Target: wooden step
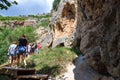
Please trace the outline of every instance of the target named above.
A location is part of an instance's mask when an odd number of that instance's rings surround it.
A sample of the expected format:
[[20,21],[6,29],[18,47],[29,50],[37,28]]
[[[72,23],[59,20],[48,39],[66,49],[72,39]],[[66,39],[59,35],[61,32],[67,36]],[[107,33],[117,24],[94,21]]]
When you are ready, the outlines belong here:
[[38,74],[34,74],[36,75],[22,75],[17,77],[16,80],[47,80],[48,76],[46,75]]
[[23,68],[16,68],[8,67],[4,67],[0,69],[0,74],[3,74],[12,76],[16,77],[22,75],[34,75],[35,73],[35,69],[31,69],[27,68],[29,69]]

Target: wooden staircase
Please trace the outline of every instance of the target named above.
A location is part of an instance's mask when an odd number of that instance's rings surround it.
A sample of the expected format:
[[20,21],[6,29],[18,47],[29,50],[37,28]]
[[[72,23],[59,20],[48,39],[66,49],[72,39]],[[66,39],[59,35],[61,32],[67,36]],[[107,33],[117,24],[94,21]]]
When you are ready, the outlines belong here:
[[23,68],[16,68],[6,67],[2,67],[0,70],[0,74],[3,75],[8,75],[12,77],[12,80],[47,80],[48,76],[49,75],[39,74],[34,73],[36,72],[35,69],[31,69],[27,68],[29,69]]

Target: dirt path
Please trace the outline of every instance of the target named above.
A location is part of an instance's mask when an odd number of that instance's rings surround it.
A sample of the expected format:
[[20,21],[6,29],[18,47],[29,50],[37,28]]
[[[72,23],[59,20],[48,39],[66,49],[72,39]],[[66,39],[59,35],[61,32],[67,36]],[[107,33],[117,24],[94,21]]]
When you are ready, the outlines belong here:
[[66,69],[67,69],[67,72],[63,73],[62,75],[58,76],[56,80],[74,80],[74,76],[73,69],[75,68],[74,64],[70,63],[69,63]]

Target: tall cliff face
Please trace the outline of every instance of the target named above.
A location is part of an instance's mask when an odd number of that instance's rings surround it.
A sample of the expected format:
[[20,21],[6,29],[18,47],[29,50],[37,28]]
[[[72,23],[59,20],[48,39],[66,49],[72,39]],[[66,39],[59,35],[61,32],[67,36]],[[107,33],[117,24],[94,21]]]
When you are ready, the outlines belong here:
[[[53,39],[53,47],[57,47],[55,46],[60,45],[75,47],[79,46],[82,53],[85,55],[86,61],[87,64],[93,68],[91,69],[93,69],[100,74],[113,77],[117,80],[118,79],[119,80],[120,78],[120,0],[61,0],[58,10],[52,18],[53,22],[51,26],[54,25],[52,28],[54,36]],[[115,79],[108,79],[110,80],[114,80]],[[97,80],[102,80],[100,79],[99,79]]]
[[77,5],[78,3],[77,12],[77,27],[78,29],[76,33],[78,34],[79,32],[79,35],[76,35],[82,40],[77,44],[80,44],[80,49],[84,54],[88,56],[88,63],[96,70],[100,73],[104,74],[108,74],[114,77],[120,77],[120,1],[118,0],[78,0]]
[[75,32],[76,24],[75,26],[76,22],[76,12],[77,10],[76,5],[74,0],[61,0],[60,5],[59,3],[58,11],[54,13],[53,12],[53,17],[51,19],[51,24],[53,32],[53,42],[52,47],[60,46],[64,46],[71,47],[74,39],[74,34],[76,31]]

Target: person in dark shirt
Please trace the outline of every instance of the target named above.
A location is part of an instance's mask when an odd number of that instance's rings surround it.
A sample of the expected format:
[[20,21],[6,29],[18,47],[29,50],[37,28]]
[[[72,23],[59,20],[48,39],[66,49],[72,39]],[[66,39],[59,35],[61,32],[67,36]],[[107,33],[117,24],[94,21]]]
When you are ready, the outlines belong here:
[[22,61],[24,64],[26,68],[27,63],[26,62],[25,56],[26,57],[27,44],[27,40],[25,36],[26,35],[22,35],[22,37],[20,39],[19,37],[17,49],[18,51],[17,52],[18,58],[17,62],[18,60],[18,67],[20,63],[20,56],[22,56]]
[[19,42],[18,46],[26,46],[27,44],[27,39],[26,41],[24,34],[23,37],[18,40]]

